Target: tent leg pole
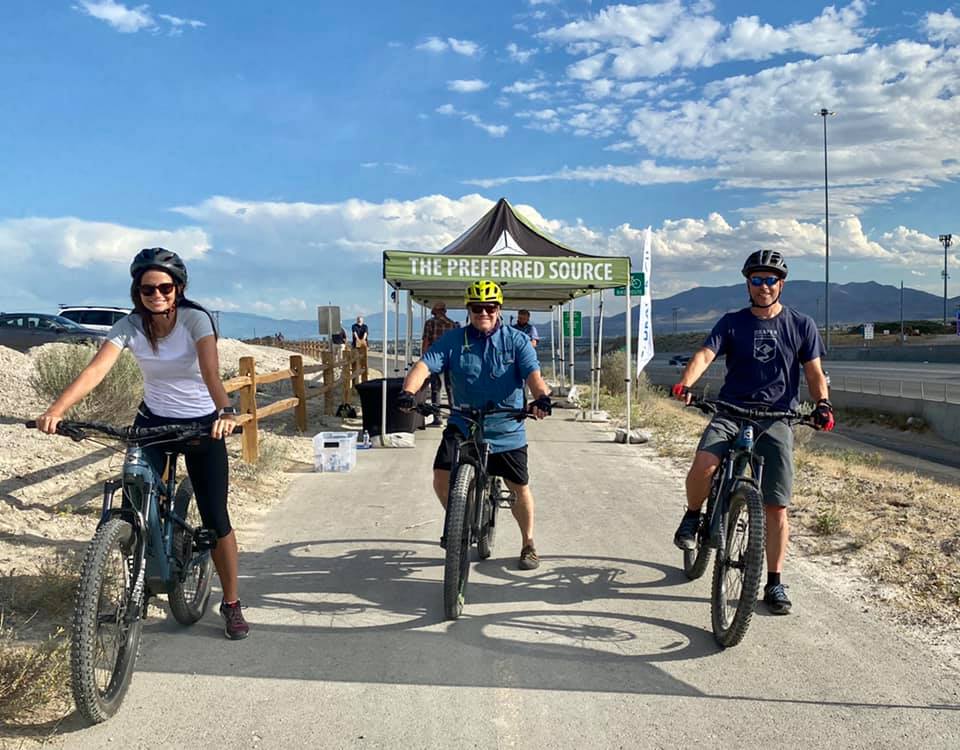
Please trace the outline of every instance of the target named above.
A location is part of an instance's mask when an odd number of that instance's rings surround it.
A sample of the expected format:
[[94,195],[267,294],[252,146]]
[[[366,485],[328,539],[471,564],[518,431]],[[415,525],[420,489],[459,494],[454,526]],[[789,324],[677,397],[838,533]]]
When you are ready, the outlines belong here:
[[388,283],[385,278],[383,288],[383,326],[384,324],[382,346],[383,350],[382,355],[382,379],[381,402],[381,420],[380,443],[382,447],[386,447],[385,434],[386,436],[387,412],[387,359],[389,326],[388,319]]
[[557,343],[555,321],[555,307],[551,307],[550,312],[551,338],[551,362],[553,379],[559,384],[559,380],[557,377],[557,360],[556,356],[557,348]]
[[405,369],[408,373],[412,367],[412,363],[411,359],[412,351],[411,347],[412,343],[413,323],[412,293],[408,289],[407,296],[406,315],[407,313],[405,351],[406,365]]
[[569,350],[569,356],[570,380],[568,394],[573,390],[575,381],[575,302],[572,298],[569,303],[569,319],[570,323]]
[[625,445],[630,446],[632,399],[631,386],[632,381],[631,370],[632,348],[632,316],[629,277],[626,287],[626,361],[625,369],[626,391],[626,438]]
[[596,396],[596,390],[594,386],[595,362],[595,316],[594,293],[591,291],[590,298],[590,365],[589,369],[590,377],[591,405],[591,411],[596,411],[597,407],[595,404]]
[[599,409],[599,398],[600,382],[602,362],[603,340],[603,326],[604,322],[603,313],[603,289],[599,294],[599,325],[596,368],[597,409]]
[[395,310],[395,321],[394,328],[395,332],[394,345],[394,367],[393,369],[394,377],[399,377],[400,369],[400,356],[399,343],[400,323],[399,319],[400,305],[400,296],[401,292],[397,290],[394,304]]

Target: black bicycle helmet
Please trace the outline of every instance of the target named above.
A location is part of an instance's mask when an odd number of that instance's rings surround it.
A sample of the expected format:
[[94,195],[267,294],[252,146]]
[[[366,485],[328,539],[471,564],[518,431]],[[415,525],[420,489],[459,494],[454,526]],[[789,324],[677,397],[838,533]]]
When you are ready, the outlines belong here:
[[187,281],[187,270],[184,263],[176,253],[163,248],[158,247],[141,249],[132,262],[130,268],[130,274],[135,279],[147,270],[154,269],[164,271],[170,274],[174,282],[186,287]]
[[788,274],[788,267],[781,252],[770,250],[759,250],[750,254],[746,260],[742,269],[742,275],[748,278],[754,273],[758,271],[768,271],[774,273],[784,280]]

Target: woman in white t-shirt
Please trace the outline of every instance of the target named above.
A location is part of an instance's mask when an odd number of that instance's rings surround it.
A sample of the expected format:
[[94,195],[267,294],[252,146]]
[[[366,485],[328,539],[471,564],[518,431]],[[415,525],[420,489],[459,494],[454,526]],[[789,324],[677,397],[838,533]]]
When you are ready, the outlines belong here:
[[238,548],[227,510],[228,464],[224,437],[236,428],[236,413],[220,379],[216,332],[210,312],[183,296],[187,285],[187,269],[177,254],[162,248],[141,249],[131,264],[133,312],[113,325],[106,341],[88,365],[37,421],[39,429],[52,434],[66,412],[94,389],[102,381],[125,348],[131,350],[143,374],[144,396],[135,421],[136,426],[154,426],[182,422],[210,422],[210,439],[168,444],[143,450],[146,458],[162,475],[166,451],[183,453],[204,527],[215,530],[219,540],[212,556],[224,591],[220,611],[225,621],[225,635],[232,640],[245,638],[250,630],[243,616],[238,596]]

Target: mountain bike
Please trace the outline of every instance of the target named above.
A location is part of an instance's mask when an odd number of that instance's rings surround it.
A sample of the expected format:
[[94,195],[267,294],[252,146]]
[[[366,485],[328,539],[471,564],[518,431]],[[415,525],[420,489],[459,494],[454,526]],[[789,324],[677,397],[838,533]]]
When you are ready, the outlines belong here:
[[496,533],[497,511],[501,504],[509,507],[510,503],[497,480],[486,472],[491,447],[484,439],[484,419],[495,414],[504,414],[520,421],[530,415],[525,410],[493,407],[477,408],[422,404],[417,407],[422,414],[436,416],[442,411],[461,416],[468,424],[469,434],[454,442],[442,545],[445,549],[444,582],[443,586],[444,614],[447,619],[456,619],[462,614],[470,565],[470,548],[475,542],[479,559],[487,559],[491,555]]
[[760,585],[765,549],[765,518],[761,486],[764,458],[754,452],[756,443],[778,420],[815,427],[808,417],[796,411],[776,411],[759,408],[747,409],[722,401],[694,397],[690,405],[711,416],[718,415],[738,423],[738,433],[716,470],[697,534],[695,549],[683,551],[683,571],[690,580],[700,578],[708,566],[712,549],[716,550],[711,590],[711,622],[715,640],[723,647],[734,647],[743,639],[751,621]]
[[[185,626],[202,619],[210,598],[213,571],[211,553],[217,542],[215,531],[201,527],[189,477],[176,485],[176,454],[168,451],[166,477],[159,476],[144,458],[144,447],[184,440],[209,439],[210,424],[190,423],[152,427],[117,427],[97,422],[61,421],[56,433],[78,441],[91,438],[91,433],[117,439],[124,445],[104,444],[125,453],[121,476],[104,482],[102,509],[98,527],[84,555],[74,608],[71,641],[71,685],[78,712],[92,724],[105,721],[118,711],[130,683],[137,658],[143,623],[151,597],[166,593],[173,618]],[[122,499],[118,508],[113,502],[118,490]],[[33,420],[25,426],[36,428]]]

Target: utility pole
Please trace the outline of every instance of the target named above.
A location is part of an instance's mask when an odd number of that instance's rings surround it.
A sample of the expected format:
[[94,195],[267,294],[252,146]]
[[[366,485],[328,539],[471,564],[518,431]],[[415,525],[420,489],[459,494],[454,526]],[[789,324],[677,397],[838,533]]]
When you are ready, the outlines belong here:
[[900,288],[900,342],[902,346],[905,342],[904,324],[903,303],[903,282],[901,279]]
[[945,328],[947,324],[947,284],[949,276],[948,273],[948,249],[952,243],[952,234],[943,234],[938,237],[940,242],[944,246],[944,268],[942,273],[944,284],[943,319],[943,324]]
[[679,307],[672,307],[673,327],[673,331],[675,335],[678,331],[678,313]]
[[836,113],[823,108],[817,114],[823,118],[824,167],[825,224],[825,324],[826,350],[830,350],[830,325],[829,304],[830,294],[829,285],[830,281],[829,270],[829,217],[828,184],[827,137],[827,128],[826,124],[828,115],[833,117]]

